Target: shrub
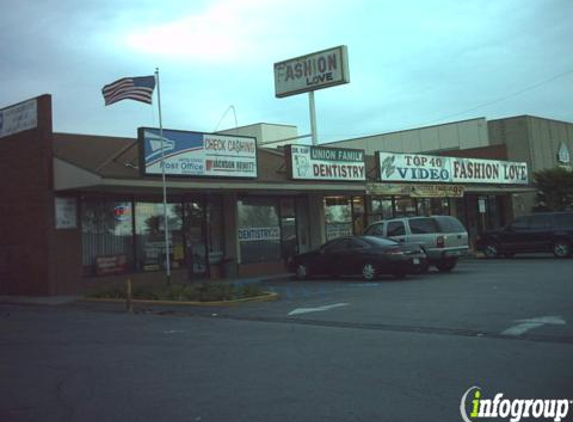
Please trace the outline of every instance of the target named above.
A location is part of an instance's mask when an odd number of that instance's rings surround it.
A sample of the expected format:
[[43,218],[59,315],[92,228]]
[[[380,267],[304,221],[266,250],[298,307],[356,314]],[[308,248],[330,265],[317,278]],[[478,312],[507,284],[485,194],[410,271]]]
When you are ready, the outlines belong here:
[[92,298],[113,299],[125,299],[126,297],[126,292],[120,289],[114,289],[112,290],[106,290],[94,292],[89,293],[87,296]]
[[258,284],[253,283],[249,283],[238,287],[239,298],[240,297],[254,297],[263,295],[265,293],[261,286]]
[[[151,300],[194,301],[209,302],[216,301],[223,301],[243,298],[260,296],[264,294],[264,291],[260,285],[251,283],[242,285],[234,285],[230,283],[204,282],[200,284],[177,284],[169,286],[162,285],[140,287],[135,290],[133,296],[134,299]],[[120,289],[113,289],[111,290],[101,291],[88,294],[87,297],[107,299],[126,299],[126,294],[124,290]]]

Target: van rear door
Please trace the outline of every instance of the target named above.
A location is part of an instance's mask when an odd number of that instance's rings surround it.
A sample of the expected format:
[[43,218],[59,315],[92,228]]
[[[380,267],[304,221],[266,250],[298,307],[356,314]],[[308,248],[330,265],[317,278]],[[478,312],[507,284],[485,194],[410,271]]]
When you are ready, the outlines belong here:
[[449,216],[437,216],[432,218],[434,218],[438,226],[439,231],[442,235],[444,239],[444,248],[468,247],[468,235],[467,231],[461,222],[456,218]]

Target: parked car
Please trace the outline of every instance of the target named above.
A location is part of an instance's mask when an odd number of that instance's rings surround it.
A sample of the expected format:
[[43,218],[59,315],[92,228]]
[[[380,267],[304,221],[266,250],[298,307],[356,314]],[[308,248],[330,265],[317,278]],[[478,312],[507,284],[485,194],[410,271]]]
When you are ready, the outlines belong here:
[[331,276],[360,274],[366,281],[375,279],[381,274],[393,274],[400,278],[404,277],[409,273],[416,273],[421,266],[426,265],[426,255],[419,244],[405,244],[389,239],[384,239],[374,236],[345,236],[327,242],[317,250],[296,255],[289,261],[288,267],[289,271],[295,273],[298,279],[305,279],[317,275],[326,275]]
[[468,234],[462,223],[453,216],[431,216],[429,217],[414,217],[387,219],[373,223],[365,230],[365,235],[370,235],[383,237],[396,240],[400,242],[417,243],[422,246],[428,257],[428,266],[435,266],[440,271],[444,272],[451,271],[456,265],[459,257],[467,255],[469,251]]
[[512,223],[500,230],[486,232],[478,238],[476,245],[477,249],[483,252],[486,257],[493,258],[501,256],[510,257],[517,253],[552,252],[557,258],[565,258],[571,256],[573,245],[573,212],[552,212],[550,213],[539,213],[517,217]]

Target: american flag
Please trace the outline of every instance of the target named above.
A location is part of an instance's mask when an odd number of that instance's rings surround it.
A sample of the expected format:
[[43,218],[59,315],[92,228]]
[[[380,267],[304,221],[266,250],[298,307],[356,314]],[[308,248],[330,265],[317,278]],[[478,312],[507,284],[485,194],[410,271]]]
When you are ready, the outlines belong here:
[[106,106],[122,100],[129,99],[151,104],[153,91],[155,87],[155,76],[145,76],[143,77],[128,77],[120,79],[110,84],[106,85],[102,88],[102,93],[104,97]]

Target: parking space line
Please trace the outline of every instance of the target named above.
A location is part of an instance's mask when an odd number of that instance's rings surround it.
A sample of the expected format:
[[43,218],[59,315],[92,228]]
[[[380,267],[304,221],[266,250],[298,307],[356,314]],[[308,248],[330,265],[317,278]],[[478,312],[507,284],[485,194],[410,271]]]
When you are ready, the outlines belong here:
[[567,323],[560,317],[556,316],[546,316],[544,317],[538,317],[530,319],[517,320],[518,324],[511,327],[505,330],[501,333],[502,335],[513,336],[519,336],[531,330],[548,324],[553,325],[563,325]]
[[327,305],[324,306],[312,308],[297,308],[287,314],[290,316],[297,315],[315,312],[321,312],[340,307],[348,306],[350,304],[346,303],[339,303],[335,304]]

